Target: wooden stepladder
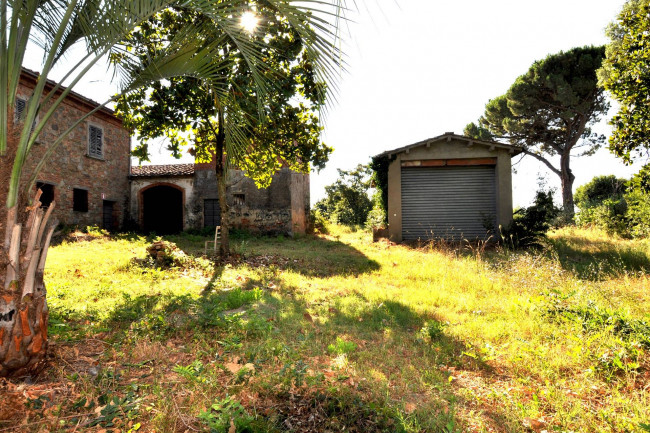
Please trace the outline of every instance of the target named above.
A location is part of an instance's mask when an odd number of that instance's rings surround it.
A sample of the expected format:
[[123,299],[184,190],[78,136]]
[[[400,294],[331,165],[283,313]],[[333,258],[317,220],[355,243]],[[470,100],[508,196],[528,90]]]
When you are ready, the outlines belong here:
[[221,242],[221,228],[220,226],[216,226],[214,240],[212,241],[206,241],[205,244],[204,254],[207,256],[208,254],[208,250],[210,246],[210,244],[213,244],[213,254],[216,256],[218,253],[219,246]]

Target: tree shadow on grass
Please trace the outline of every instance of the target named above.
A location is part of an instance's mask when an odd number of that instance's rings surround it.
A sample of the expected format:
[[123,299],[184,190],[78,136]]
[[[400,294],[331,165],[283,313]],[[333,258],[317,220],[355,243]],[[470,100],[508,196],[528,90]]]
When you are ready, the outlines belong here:
[[561,238],[549,239],[552,251],[557,256],[562,268],[585,280],[597,281],[612,277],[617,277],[627,273],[647,273],[650,269],[650,258],[645,250],[617,244],[615,241],[603,240],[594,241],[585,237],[573,236],[569,238]]
[[[422,313],[396,299],[370,300],[358,292],[347,294],[348,303],[334,297],[328,302],[316,305],[296,299],[290,295],[300,292],[299,288],[291,286],[277,288],[283,298],[273,297],[274,309],[283,311],[274,320],[276,326],[285,328],[284,336],[289,343],[299,337],[302,346],[310,346],[306,341],[311,340],[311,357],[317,358],[324,353],[333,358],[346,347],[344,341],[351,341],[359,346],[348,354],[349,361],[357,363],[355,368],[366,371],[373,369],[397,382],[405,374],[417,374],[421,376],[405,389],[424,382],[449,403],[450,407],[460,404],[472,406],[475,402],[468,400],[448,379],[462,370],[483,377],[501,376],[466,342],[452,335],[442,321],[433,313]],[[433,400],[417,402],[424,411],[441,412],[433,422],[427,415],[422,418],[424,431],[442,431],[452,423],[465,421],[452,410],[448,413]],[[496,426],[508,416],[497,408],[490,408],[489,423]],[[380,389],[382,385],[378,383],[367,383],[371,389]],[[397,394],[390,399],[408,399],[413,397]],[[415,413],[405,418],[412,420],[419,415]],[[399,403],[393,401],[392,408],[399,407]],[[395,370],[403,372],[395,375]]]
[[[294,239],[281,236],[276,237],[240,235],[231,240],[232,255],[225,260],[215,259],[216,268],[228,265],[247,265],[253,267],[274,267],[281,270],[288,270],[309,277],[319,277],[324,278],[338,275],[351,276],[377,271],[381,268],[380,264],[353,247],[340,241],[314,236],[306,236]],[[164,238],[175,243],[188,255],[195,257],[204,256],[203,244],[208,238],[196,235],[181,234]]]
[[[118,344],[130,345],[142,338],[157,341],[183,341],[184,346],[191,347],[196,359],[208,364],[207,354],[224,351],[230,359],[240,359],[240,363],[253,363],[256,369],[256,390],[263,396],[258,400],[271,406],[251,408],[253,413],[266,413],[271,423],[284,431],[287,422],[295,426],[310,419],[322,420],[322,425],[308,431],[375,431],[406,431],[408,423],[418,418],[424,431],[443,431],[447,425],[466,425],[466,421],[453,408],[466,400],[448,379],[454,374],[449,368],[493,375],[490,365],[479,358],[467,356],[467,343],[450,334],[434,314],[420,312],[396,299],[370,300],[357,292],[348,293],[344,297],[332,296],[318,304],[310,303],[301,296],[302,288],[281,283],[269,290],[264,279],[252,279],[239,287],[204,290],[201,295],[150,294],[133,297],[125,295],[100,324],[111,332],[110,340]],[[405,372],[410,371],[421,375],[413,384],[424,380],[439,398],[418,403],[418,411],[407,415],[402,404],[413,396],[396,394],[382,397],[376,390],[386,386],[381,380],[369,378],[362,387],[348,383],[348,374],[342,370],[330,379],[325,379],[322,372],[334,369],[328,365],[341,353],[345,352],[350,362],[365,371],[371,368],[393,381],[407,378]],[[354,342],[355,347],[348,352],[338,339]],[[506,415],[497,411],[489,417],[505,419]],[[447,411],[440,405],[440,399],[446,401]],[[316,371],[308,378],[307,369]]]

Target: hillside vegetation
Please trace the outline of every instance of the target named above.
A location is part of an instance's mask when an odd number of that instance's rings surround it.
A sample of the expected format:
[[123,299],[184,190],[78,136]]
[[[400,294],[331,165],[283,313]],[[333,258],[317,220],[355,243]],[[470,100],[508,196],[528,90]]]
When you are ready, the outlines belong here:
[[145,251],[151,240],[140,237],[91,235],[62,242],[50,251],[46,278],[51,314],[51,357],[49,367],[32,384],[0,383],[0,393],[9,397],[0,406],[0,431],[19,431],[294,432],[520,432],[524,431],[625,432],[650,431],[650,293],[649,288],[650,242],[617,239],[593,230],[567,229],[551,233],[544,251],[519,252],[440,244],[405,246],[371,242],[370,234],[333,227],[330,235],[297,239],[237,237],[232,242],[238,254],[228,262],[216,265],[200,257],[206,237],[187,235],[165,238],[181,247],[173,257],[156,262]]

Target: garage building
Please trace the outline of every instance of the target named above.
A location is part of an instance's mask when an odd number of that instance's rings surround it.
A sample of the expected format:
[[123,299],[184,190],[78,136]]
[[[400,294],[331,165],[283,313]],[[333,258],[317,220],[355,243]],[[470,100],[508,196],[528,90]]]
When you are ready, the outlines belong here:
[[454,241],[471,240],[486,240],[495,235],[499,226],[507,226],[512,220],[512,198],[511,157],[521,152],[521,148],[497,142],[478,140],[449,132],[436,137],[383,153],[377,157],[387,156],[390,161],[388,172],[388,208],[389,236],[392,241],[442,239]]

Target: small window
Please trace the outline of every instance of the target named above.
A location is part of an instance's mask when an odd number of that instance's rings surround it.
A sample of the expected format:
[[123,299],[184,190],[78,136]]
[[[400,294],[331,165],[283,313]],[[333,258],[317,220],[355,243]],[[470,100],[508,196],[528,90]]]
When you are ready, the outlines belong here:
[[[27,100],[17,97],[15,103],[14,122],[16,123],[20,121],[26,113],[25,112],[27,104]],[[38,123],[39,119],[38,114],[32,124],[32,128],[31,132],[33,132],[36,127]],[[38,136],[34,144],[40,144]]]
[[25,112],[25,110],[27,103],[25,99],[20,98],[16,98],[15,103],[15,105],[14,122],[18,122],[22,117]]
[[233,194],[233,204],[236,206],[244,206],[245,204],[245,195],[243,194]]
[[74,188],[73,191],[73,210],[80,212],[88,212],[88,190]]
[[88,136],[88,156],[101,159],[103,158],[103,128],[93,125],[89,125]]
[[37,182],[36,187],[37,191],[39,188],[42,192],[40,199],[42,209],[43,208],[48,208],[54,199],[54,185],[46,183],[41,182]]

